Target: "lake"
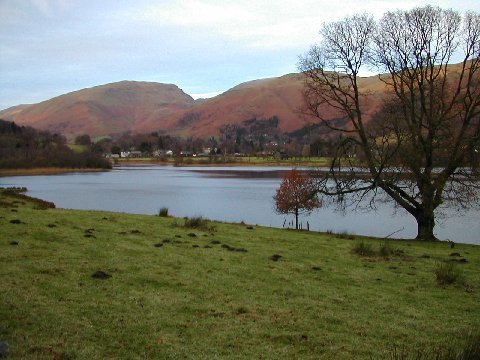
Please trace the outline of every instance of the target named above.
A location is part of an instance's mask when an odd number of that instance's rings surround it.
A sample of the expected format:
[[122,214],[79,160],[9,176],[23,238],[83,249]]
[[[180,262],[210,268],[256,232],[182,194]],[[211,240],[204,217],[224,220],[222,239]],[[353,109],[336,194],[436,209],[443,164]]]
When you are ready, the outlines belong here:
[[[111,172],[93,173],[75,173],[58,175],[9,177],[0,178],[0,186],[19,186],[28,188],[28,195],[54,202],[57,207],[74,209],[101,210],[141,214],[157,214],[160,208],[167,207],[171,215],[181,217],[202,216],[209,219],[231,222],[241,222],[276,227],[286,226],[293,220],[293,216],[275,214],[273,197],[280,183],[281,174],[290,169],[283,167],[266,168],[262,167],[210,167],[127,166],[114,168]],[[330,207],[318,209],[308,216],[300,217],[305,227],[307,220],[312,231],[330,231],[384,237],[393,233],[392,238],[413,238],[416,234],[416,223],[413,217],[401,209],[395,210],[392,203],[379,203],[376,211],[363,211],[348,209],[344,214]],[[435,231],[438,238],[442,240],[449,239],[456,242],[475,244],[480,244],[480,210],[463,210],[459,211],[446,208],[438,216]]]

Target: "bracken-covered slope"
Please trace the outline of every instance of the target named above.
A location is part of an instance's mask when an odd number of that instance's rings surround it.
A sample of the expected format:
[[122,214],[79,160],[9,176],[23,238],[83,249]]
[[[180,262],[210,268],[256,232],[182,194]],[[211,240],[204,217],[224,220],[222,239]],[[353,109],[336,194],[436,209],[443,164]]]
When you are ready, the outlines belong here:
[[[290,74],[281,77],[250,81],[239,85],[213,98],[196,102],[175,85],[144,82],[121,82],[104,85],[69,93],[38,104],[12,108],[0,112],[0,117],[17,123],[64,134],[69,138],[85,133],[91,136],[114,135],[129,131],[144,133],[161,130],[174,134],[194,137],[217,135],[221,127],[227,124],[241,126],[249,119],[265,120],[276,116],[279,120],[277,129],[281,132],[291,132],[320,120],[304,115],[302,92],[304,81],[302,74]],[[377,76],[361,79],[361,91],[368,94],[367,103],[372,115],[378,109],[379,99],[385,88]],[[334,119],[338,117],[333,109],[326,107],[321,111],[326,117]]]
[[[169,128],[183,134],[190,135],[194,134],[204,136],[216,134],[223,125],[230,124],[242,126],[245,121],[253,118],[266,119],[276,116],[279,118],[279,130],[283,132],[296,130],[315,120],[302,114],[303,101],[302,96],[303,80],[300,74],[292,74],[281,77],[250,81],[239,85],[213,98],[204,101],[189,109],[170,118],[168,122]],[[145,130],[153,127],[157,124],[161,114],[156,110],[145,123]]]
[[110,135],[135,130],[147,118],[154,112],[158,113],[157,121],[160,125],[164,118],[189,108],[194,104],[194,100],[175,85],[147,82],[123,81],[81,90],[70,93],[33,105],[11,108],[0,112],[0,117],[21,124],[60,133],[70,138],[80,134],[88,134],[92,136]]
[[[289,74],[281,77],[256,80],[243,83],[213,98],[198,102],[195,106],[165,118],[158,109],[136,129],[142,132],[158,129],[166,130],[183,135],[205,136],[218,134],[220,128],[226,124],[244,126],[245,121],[255,118],[265,120],[275,116],[279,119],[278,130],[282,132],[291,132],[313,123],[319,123],[318,119],[305,114],[302,91],[304,87],[304,78],[302,74]],[[383,84],[376,76],[360,79],[360,89],[366,96],[367,112],[366,116],[367,120],[378,110],[382,93],[386,90]],[[335,119],[340,116],[330,107],[324,107],[321,112],[327,118]]]

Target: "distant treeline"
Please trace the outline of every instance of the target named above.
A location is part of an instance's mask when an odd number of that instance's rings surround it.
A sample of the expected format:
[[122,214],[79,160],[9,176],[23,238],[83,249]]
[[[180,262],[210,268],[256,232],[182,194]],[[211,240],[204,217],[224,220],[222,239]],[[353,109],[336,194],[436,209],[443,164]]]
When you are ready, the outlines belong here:
[[[261,156],[268,154],[282,153],[290,157],[310,156],[321,157],[329,157],[334,155],[334,144],[337,139],[331,136],[328,127],[320,124],[309,124],[293,132],[285,132],[280,129],[281,120],[277,115],[269,118],[261,118],[253,117],[238,124],[225,124],[220,127],[218,135],[206,137],[184,137],[176,136],[160,130],[149,133],[138,133],[128,132],[110,137],[106,137],[92,142],[88,134],[80,135],[75,138],[75,144],[90,146],[93,152],[100,154],[119,154],[130,151],[140,151],[143,157],[162,156],[158,155],[167,151],[172,151],[174,156],[178,156],[183,152],[194,154],[224,155]],[[184,124],[195,121],[200,115],[193,113],[189,113],[181,119]],[[332,124],[342,126],[341,120],[335,120]]]
[[0,168],[24,168],[47,167],[72,168],[111,168],[110,163],[99,155],[93,153],[89,150],[82,152],[75,152],[66,145],[66,140],[63,136],[45,131],[40,131],[30,127],[19,126],[14,123],[0,119]]

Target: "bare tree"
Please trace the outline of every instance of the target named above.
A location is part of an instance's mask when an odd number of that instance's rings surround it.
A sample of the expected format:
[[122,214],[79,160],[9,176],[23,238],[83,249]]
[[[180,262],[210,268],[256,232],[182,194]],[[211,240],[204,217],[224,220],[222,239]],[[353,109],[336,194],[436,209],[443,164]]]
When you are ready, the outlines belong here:
[[[359,201],[371,192],[373,205],[380,189],[415,218],[418,225],[417,239],[434,240],[435,211],[445,200],[461,207],[478,204],[479,176],[477,169],[480,138],[480,14],[469,12],[462,17],[455,11],[426,6],[408,11],[389,12],[377,23],[368,15],[358,15],[324,25],[321,31],[322,40],[319,46],[313,46],[298,66],[306,77],[304,96],[308,113],[315,115],[341,136],[329,174],[319,179],[317,189],[322,194],[339,196],[343,201],[348,193],[350,199]],[[377,97],[382,97],[383,108],[372,116],[369,105],[374,95],[361,91],[359,72],[366,65],[382,74],[378,76],[386,88]],[[333,126],[332,117],[325,116],[325,106],[336,110],[335,118],[347,120],[347,127]]]

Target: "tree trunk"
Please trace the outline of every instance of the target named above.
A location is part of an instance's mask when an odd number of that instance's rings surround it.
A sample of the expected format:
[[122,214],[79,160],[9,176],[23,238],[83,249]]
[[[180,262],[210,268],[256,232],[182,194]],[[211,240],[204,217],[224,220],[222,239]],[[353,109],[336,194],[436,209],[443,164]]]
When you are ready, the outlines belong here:
[[426,211],[426,210],[416,214],[415,217],[417,222],[418,230],[416,238],[417,240],[430,241],[438,241],[433,232],[435,224],[435,219],[433,210],[431,211]]
[[298,221],[299,211],[297,207],[295,210],[296,226],[296,230],[298,230]]

